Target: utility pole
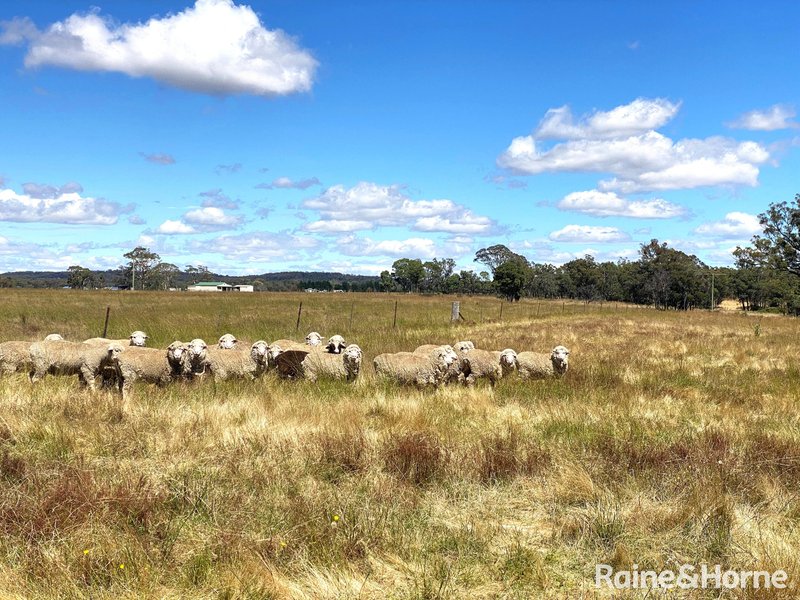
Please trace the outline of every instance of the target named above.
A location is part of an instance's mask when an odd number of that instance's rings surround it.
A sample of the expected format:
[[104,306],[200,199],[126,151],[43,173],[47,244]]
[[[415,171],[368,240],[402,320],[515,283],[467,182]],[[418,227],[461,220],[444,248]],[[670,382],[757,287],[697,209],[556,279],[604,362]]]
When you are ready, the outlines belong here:
[[712,270],[711,277],[711,310],[714,310],[715,305],[714,302],[714,273]]

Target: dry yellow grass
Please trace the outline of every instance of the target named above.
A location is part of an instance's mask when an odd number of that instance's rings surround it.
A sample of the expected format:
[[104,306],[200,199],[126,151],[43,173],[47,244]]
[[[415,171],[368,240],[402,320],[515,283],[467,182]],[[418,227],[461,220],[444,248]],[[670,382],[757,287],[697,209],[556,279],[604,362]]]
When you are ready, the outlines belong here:
[[[32,389],[22,374],[0,379],[0,596],[12,598],[603,598],[611,594],[593,587],[596,562],[661,570],[681,563],[722,564],[724,568],[786,570],[795,586],[800,574],[797,555],[800,506],[799,322],[781,317],[762,322],[739,313],[664,312],[626,307],[528,301],[504,307],[500,322],[498,300],[462,298],[462,310],[470,323],[449,325],[449,299],[406,296],[257,294],[220,297],[175,294],[9,291],[0,306],[3,339],[37,338],[55,330],[75,340],[100,334],[106,305],[112,305],[110,336],[144,328],[156,346],[200,336],[212,341],[228,330],[244,339],[293,337],[298,303],[304,301],[300,337],[310,330],[343,334],[364,349],[367,367],[359,384],[286,382],[273,379],[137,388],[131,404],[123,409],[117,396],[104,392],[91,397],[72,379],[48,378]],[[375,381],[369,362],[379,352],[411,349],[419,343],[471,339],[482,347],[547,350],[559,342],[571,348],[571,370],[563,380],[535,382],[504,380],[496,387],[419,392]],[[796,586],[781,595],[744,590],[724,593],[682,592],[673,598],[795,598]],[[391,328],[395,299],[399,302],[397,329]]]

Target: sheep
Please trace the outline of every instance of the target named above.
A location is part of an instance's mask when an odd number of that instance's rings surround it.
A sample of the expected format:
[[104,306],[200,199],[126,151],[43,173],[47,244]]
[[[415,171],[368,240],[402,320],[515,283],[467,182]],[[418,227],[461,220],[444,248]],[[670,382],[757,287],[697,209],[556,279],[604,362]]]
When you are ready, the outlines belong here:
[[464,362],[464,383],[469,386],[473,385],[480,378],[487,378],[492,386],[499,379],[513,371],[516,365],[516,352],[510,348],[500,351],[491,351],[476,349],[471,349],[461,355]]
[[208,347],[205,341],[199,338],[195,338],[186,345],[186,363],[187,367],[185,373],[188,378],[202,377],[205,373],[207,365],[206,359],[208,350]]
[[205,356],[203,360],[205,366],[217,382],[234,377],[244,377],[252,379],[262,374],[267,370],[268,358],[268,344],[262,340],[253,343],[249,352],[241,350],[221,350],[217,348],[206,349]]
[[331,353],[338,354],[342,352],[346,347],[347,345],[344,339],[341,335],[332,335],[329,339],[325,346],[326,351]]
[[179,341],[175,341],[165,350],[132,346],[124,347],[117,362],[117,384],[124,400],[128,399],[134,382],[139,381],[164,385],[183,377],[186,365],[184,358],[186,349],[185,345]]
[[0,344],[0,374],[9,374],[21,371],[28,371],[31,363],[30,354],[30,348],[33,342],[25,341],[7,341]]
[[398,383],[416,385],[420,387],[430,386],[439,387],[444,383],[447,373],[448,367],[456,360],[455,353],[443,346],[439,346],[431,352],[428,356],[416,354],[409,352],[401,352],[390,354],[379,354],[373,361],[374,367],[377,374],[394,380]]
[[218,349],[231,349],[235,348],[238,341],[236,337],[231,334],[227,333],[219,338],[217,346]]
[[32,382],[36,382],[47,374],[78,375],[80,382],[85,385],[91,390],[95,390],[95,380],[107,367],[116,371],[120,352],[124,349],[122,345],[114,342],[104,345],[69,342],[64,340],[36,342],[30,346],[30,378]]
[[[463,359],[459,353],[450,345],[443,345],[425,344],[417,347],[413,352],[415,355],[429,356],[431,352],[438,348],[445,348],[449,356],[453,359],[451,363],[448,367],[444,382],[449,383],[464,382],[464,364]],[[462,341],[457,344],[463,344]]]
[[118,339],[118,340],[103,338],[101,337],[84,340],[84,343],[91,344],[101,345],[109,343],[118,343],[122,345],[128,345],[132,346],[145,347],[148,336],[142,331],[137,330],[131,333],[131,335],[126,339]]
[[300,372],[305,379],[315,382],[319,377],[343,380],[350,382],[355,381],[359,374],[362,362],[363,354],[359,346],[350,343],[341,354],[316,351],[309,352],[307,356],[302,360]]
[[522,352],[517,355],[517,369],[520,377],[526,379],[541,379],[557,375],[564,375],[568,369],[568,357],[570,353],[568,349],[560,345],[552,349],[551,354],[531,352]]
[[[29,372],[31,366],[30,347],[35,342],[25,341],[7,341],[0,344],[0,374],[9,374],[22,371]],[[64,339],[58,334],[50,334],[45,337],[43,341],[58,341]]]
[[321,345],[322,341],[322,335],[315,331],[312,331],[306,336],[305,341],[306,344],[313,347]]

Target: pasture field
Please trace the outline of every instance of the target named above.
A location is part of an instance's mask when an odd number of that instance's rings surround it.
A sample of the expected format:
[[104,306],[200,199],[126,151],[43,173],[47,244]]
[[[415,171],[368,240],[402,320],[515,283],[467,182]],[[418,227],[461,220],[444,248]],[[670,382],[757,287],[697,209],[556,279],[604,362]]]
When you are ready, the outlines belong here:
[[[465,323],[449,324],[451,298],[355,294],[213,294],[4,290],[0,302],[0,340],[39,339],[54,331],[76,341],[101,334],[106,306],[111,306],[109,337],[123,337],[136,328],[146,330],[154,347],[202,336],[209,344],[228,331],[246,340],[340,333],[363,348],[366,362],[359,383],[279,381],[273,378],[157,388],[139,385],[126,408],[110,391],[89,395],[74,378],[47,378],[32,388],[23,374],[0,379],[0,598],[375,598],[410,599],[489,598],[611,598],[612,591],[594,588],[595,564],[661,570],[702,563],[740,570],[786,570],[791,580],[787,590],[623,592],[617,598],[797,598],[800,574],[800,321],[784,317],[760,318],[733,312],[667,312],[613,305],[589,305],[527,300],[510,306],[489,298],[461,298]],[[508,378],[496,385],[422,392],[375,381],[370,361],[377,353],[470,338],[480,348],[548,351],[558,343],[570,348],[570,370],[563,379],[529,382]],[[304,303],[299,333],[294,331],[299,301]]]

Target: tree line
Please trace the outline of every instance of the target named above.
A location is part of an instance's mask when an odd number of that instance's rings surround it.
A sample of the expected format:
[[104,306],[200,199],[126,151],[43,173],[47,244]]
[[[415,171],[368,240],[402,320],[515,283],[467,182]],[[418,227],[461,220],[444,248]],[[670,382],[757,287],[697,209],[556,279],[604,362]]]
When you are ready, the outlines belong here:
[[[710,267],[698,258],[654,239],[640,246],[637,259],[599,262],[590,254],[558,266],[530,261],[501,243],[477,250],[474,259],[482,268],[457,270],[454,258],[436,258],[425,261],[414,258],[400,258],[378,277],[322,273],[291,272],[246,277],[216,275],[203,265],[186,265],[183,270],[174,264],[161,261],[159,254],[140,246],[123,255],[127,262],[115,271],[97,272],[79,265],[69,266],[66,278],[66,286],[83,289],[111,286],[139,290],[164,290],[222,278],[231,283],[250,283],[259,291],[338,290],[358,292],[410,292],[430,294],[496,295],[513,302],[525,297],[628,302],[678,310],[715,307],[725,298],[735,298],[745,310],[773,310],[793,314],[800,313],[800,193],[790,202],[773,203],[759,218],[763,232],[753,237],[750,246],[736,248],[734,267]],[[41,281],[43,286],[63,285],[63,281],[49,274],[29,273],[25,281]],[[20,285],[19,277],[0,277],[0,287]]]

